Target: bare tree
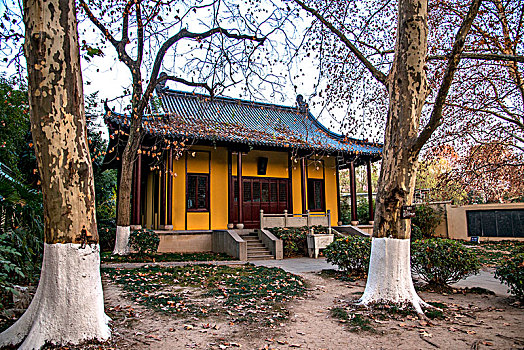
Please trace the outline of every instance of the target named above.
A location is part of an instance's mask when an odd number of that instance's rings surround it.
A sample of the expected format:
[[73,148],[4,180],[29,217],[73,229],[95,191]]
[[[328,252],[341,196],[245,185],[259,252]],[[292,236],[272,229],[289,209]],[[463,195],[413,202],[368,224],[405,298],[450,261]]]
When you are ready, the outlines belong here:
[[[276,30],[285,19],[275,7],[274,12],[257,9],[257,5],[245,8],[222,0],[215,0],[204,3],[199,1],[184,4],[178,1],[147,1],[125,0],[108,3],[94,1],[80,0],[79,3],[88,19],[100,30],[104,39],[116,50],[119,60],[127,66],[132,78],[129,133],[124,135],[125,145],[121,158],[121,174],[119,182],[117,217],[117,233],[114,254],[127,254],[130,229],[131,192],[133,165],[144,133],[142,125],[142,117],[147,111],[156,85],[171,81],[193,88],[199,88],[206,91],[212,96],[223,91],[233,85],[253,79],[278,84],[278,79],[270,74],[263,74],[256,65],[258,50],[265,41],[267,35]],[[176,59],[178,45],[188,45],[183,55],[186,69],[159,75],[167,53],[173,52]],[[245,83],[244,90],[248,93],[252,85]],[[189,27],[197,27],[198,31],[189,31]],[[162,148],[171,147],[165,144]]]
[[103,296],[100,274],[100,259],[95,214],[93,175],[87,141],[75,6],[74,1],[64,0],[25,0],[24,5],[25,41],[24,49],[27,62],[31,128],[44,199],[45,238],[44,255],[40,280],[36,293],[28,309],[16,323],[0,335],[0,346],[21,344],[19,349],[38,349],[46,343],[61,344],[76,344],[89,339],[106,340],[110,335],[107,317],[104,313]]
[[[368,280],[361,302],[365,304],[381,301],[411,303],[420,314],[424,304],[416,293],[412,283],[409,259],[410,221],[401,217],[402,207],[412,203],[419,155],[422,148],[443,121],[443,111],[456,73],[462,58],[470,60],[492,60],[514,62],[521,60],[519,56],[508,54],[469,53],[464,51],[467,36],[479,11],[481,0],[473,0],[468,4],[461,2],[466,8],[465,14],[446,29],[454,35],[446,48],[442,69],[437,71],[438,76],[429,80],[433,85],[428,85],[427,71],[428,51],[428,4],[426,0],[401,0],[385,2],[372,0],[361,3],[341,1],[311,2],[315,7],[301,0],[294,0],[298,5],[312,15],[320,25],[318,39],[313,45],[322,44],[328,47],[334,57],[329,66],[335,76],[345,76],[351,72],[349,80],[361,77],[379,91],[387,92],[382,96],[378,93],[370,94],[387,106],[387,116],[385,124],[383,158],[378,188],[372,249]],[[333,83],[336,89],[346,85],[347,81]],[[353,16],[365,7],[364,15]],[[372,9],[364,6],[373,5]],[[394,41],[395,47],[389,46]]]

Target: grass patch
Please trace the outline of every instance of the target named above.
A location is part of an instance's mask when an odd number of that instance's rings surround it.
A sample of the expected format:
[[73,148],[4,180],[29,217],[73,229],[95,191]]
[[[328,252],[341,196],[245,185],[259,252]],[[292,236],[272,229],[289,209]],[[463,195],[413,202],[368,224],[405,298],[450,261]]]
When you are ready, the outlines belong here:
[[146,262],[176,262],[199,261],[226,261],[237,260],[237,259],[223,253],[204,252],[194,253],[168,253],[142,254],[132,253],[126,256],[114,255],[110,252],[101,252],[101,259],[102,263],[135,263]]
[[353,282],[366,278],[366,274],[358,274],[360,273],[353,274],[349,274],[342,271],[337,270],[333,269],[323,269],[319,274],[321,277],[326,278],[331,278],[339,280],[346,282]]
[[333,307],[330,311],[330,315],[334,318],[348,324],[348,330],[353,332],[366,331],[375,331],[370,325],[370,320],[368,317],[357,312],[348,313],[347,310],[341,307]]
[[434,309],[436,310],[427,310],[425,313],[426,316],[431,319],[440,319],[444,318],[444,316],[443,311]]
[[524,249],[524,242],[510,241],[500,241],[498,242],[483,242],[479,243],[465,242],[466,245],[475,251],[480,261],[484,266],[493,267],[498,266],[502,264],[506,258],[510,257],[518,251]]
[[121,286],[125,293],[126,297],[151,309],[179,317],[191,317],[204,318],[211,315],[227,316],[233,322],[265,322],[270,325],[278,320],[287,318],[288,313],[285,307],[285,303],[293,298],[304,294],[305,288],[303,279],[278,268],[257,267],[252,265],[235,266],[197,265],[188,266],[172,267],[146,266],[138,269],[104,269],[103,273],[110,280]]
[[442,309],[448,308],[446,304],[439,302],[426,302],[429,304],[435,307]]

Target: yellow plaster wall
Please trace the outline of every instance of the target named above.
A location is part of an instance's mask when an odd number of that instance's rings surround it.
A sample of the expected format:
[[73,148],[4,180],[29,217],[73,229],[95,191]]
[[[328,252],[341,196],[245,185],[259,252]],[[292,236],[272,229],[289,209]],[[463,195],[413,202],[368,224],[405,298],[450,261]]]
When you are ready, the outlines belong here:
[[301,183],[302,179],[301,174],[301,167],[300,162],[293,162],[292,167],[292,193],[293,209],[293,213],[302,213],[302,206],[301,187]]
[[187,173],[209,173],[210,171],[209,167],[210,161],[210,151],[201,151],[190,149],[187,153]]
[[229,194],[228,185],[228,152],[226,148],[219,147],[211,152],[211,166],[212,170],[210,176],[210,198],[211,220],[211,229],[226,229],[228,222],[228,192]]
[[[307,175],[308,179],[324,179],[325,199],[326,211],[331,210],[331,224],[336,227],[338,220],[337,186],[336,179],[336,172],[335,157],[322,157],[322,159],[311,159],[307,160]],[[306,199],[307,197],[307,187],[306,189]]]
[[178,160],[173,159],[173,177],[172,200],[172,221],[174,230],[185,230],[185,197],[186,185],[185,162],[185,156],[181,156]]
[[324,177],[324,159],[328,159],[329,158],[325,158],[321,160],[317,160],[309,159],[307,161],[307,177],[313,179],[323,179]]
[[[273,178],[288,178],[288,152],[281,152],[259,151],[254,150],[245,155],[242,156],[242,176],[272,177]],[[257,175],[258,159],[260,157],[264,157],[268,158],[268,161],[266,175]],[[232,155],[232,175],[237,176],[237,155]]]
[[187,215],[187,230],[208,230],[209,228],[209,212],[188,212]]
[[329,158],[324,158],[325,189],[325,193],[326,197],[325,200],[326,206],[326,210],[331,210],[331,225],[336,227],[338,220],[338,209],[337,194],[336,171],[335,157],[331,157]]

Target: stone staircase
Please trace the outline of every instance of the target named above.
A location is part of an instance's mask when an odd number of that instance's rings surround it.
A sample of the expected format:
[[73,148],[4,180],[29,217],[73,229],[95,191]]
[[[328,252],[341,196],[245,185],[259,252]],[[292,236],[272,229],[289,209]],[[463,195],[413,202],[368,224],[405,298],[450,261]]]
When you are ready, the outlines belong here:
[[274,257],[258,237],[257,232],[250,232],[249,234],[240,236],[247,242],[247,261],[254,260],[259,260],[274,259]]

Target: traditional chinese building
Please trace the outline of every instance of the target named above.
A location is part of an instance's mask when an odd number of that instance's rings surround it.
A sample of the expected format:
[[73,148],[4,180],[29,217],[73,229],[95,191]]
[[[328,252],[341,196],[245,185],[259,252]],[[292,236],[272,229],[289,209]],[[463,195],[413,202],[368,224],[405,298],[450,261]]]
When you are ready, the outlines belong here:
[[[340,169],[350,168],[354,185],[354,167],[377,161],[381,155],[381,145],[350,138],[330,131],[311,114],[299,94],[296,107],[283,106],[221,97],[210,98],[204,95],[159,89],[148,116],[144,118],[143,126],[146,133],[136,160],[132,198],[132,224],[154,229],[189,231],[194,230],[222,230],[233,224],[244,224],[245,228],[259,228],[260,213],[283,213],[330,212],[332,226],[339,222],[339,196],[338,173]],[[119,154],[123,149],[129,126],[128,116],[108,111],[105,118],[110,134],[106,166],[119,168]]]

